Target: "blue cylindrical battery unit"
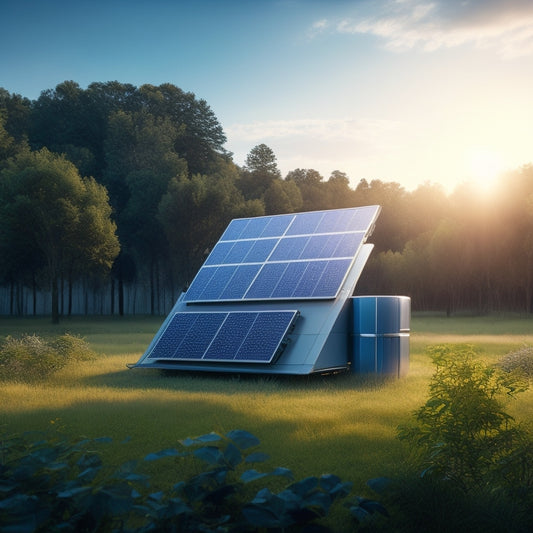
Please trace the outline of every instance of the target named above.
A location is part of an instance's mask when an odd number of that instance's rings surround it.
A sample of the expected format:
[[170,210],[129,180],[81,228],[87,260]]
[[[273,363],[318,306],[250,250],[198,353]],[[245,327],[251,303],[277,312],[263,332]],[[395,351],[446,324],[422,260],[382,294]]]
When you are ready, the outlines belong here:
[[353,322],[352,340],[353,342],[351,363],[353,371],[360,373],[374,373],[401,376],[407,374],[409,366],[410,340],[410,298],[405,296],[361,296],[352,298]]

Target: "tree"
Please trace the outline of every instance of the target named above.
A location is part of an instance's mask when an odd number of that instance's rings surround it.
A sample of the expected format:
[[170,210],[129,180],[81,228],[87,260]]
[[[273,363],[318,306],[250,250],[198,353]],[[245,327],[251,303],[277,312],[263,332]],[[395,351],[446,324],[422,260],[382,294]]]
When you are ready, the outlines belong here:
[[250,150],[245,162],[245,167],[248,171],[253,172],[269,174],[273,177],[281,177],[281,175],[277,165],[276,157],[272,149],[265,144],[259,144]]
[[219,175],[215,176],[196,175],[191,178],[173,178],[169,184],[168,191],[162,199],[159,207],[158,218],[164,228],[177,269],[183,276],[182,282],[184,286],[191,281],[196,271],[205,259],[207,254],[214,245],[232,218],[264,215],[263,203],[256,201],[245,201],[231,177]]
[[265,192],[263,198],[265,206],[265,214],[275,214],[290,213],[298,211],[301,209],[303,203],[300,191],[296,184],[292,181],[278,180],[274,180]]
[[0,241],[16,253],[23,253],[23,248],[40,250],[42,260],[39,265],[47,275],[52,297],[52,322],[59,323],[59,298],[58,283],[61,276],[68,273],[72,275],[89,272],[108,273],[119,251],[115,224],[110,220],[111,210],[105,188],[90,178],[81,178],[75,166],[65,158],[44,149],[34,152],[27,150],[13,158],[0,174],[0,216],[2,237]]
[[0,164],[9,157],[13,154],[15,144],[13,138],[9,135],[4,126],[5,122],[5,118],[0,110]]
[[176,129],[182,133],[175,139],[174,150],[187,161],[190,174],[208,173],[213,170],[211,165],[217,160],[217,155],[226,153],[223,148],[226,138],[221,125],[205,100],[196,98],[192,92],[185,92],[172,84],[166,83],[159,86],[155,86],[147,84],[140,87],[138,91],[139,99],[143,108],[153,115],[160,118],[168,118]]
[[4,114],[5,122],[4,126],[7,132],[14,140],[18,144],[24,144],[27,140],[29,126],[31,113],[31,104],[30,100],[17,94],[11,94],[5,89],[0,87],[0,114]]
[[269,188],[273,181],[281,179],[281,174],[277,166],[276,156],[270,147],[265,144],[259,144],[252,149],[247,156],[244,167],[242,170],[239,182],[239,186],[246,199],[255,199],[262,198],[268,188]]
[[[105,150],[108,166],[105,176],[106,182],[111,192],[118,222],[120,239],[123,246],[123,252],[134,258],[138,270],[145,266],[150,282],[150,310],[153,315],[156,311],[157,285],[162,260],[167,257],[164,233],[156,216],[159,203],[166,192],[170,178],[187,175],[187,163],[176,154],[172,147],[178,134],[168,117],[156,117],[144,110],[139,112],[129,112],[119,111],[110,116],[108,134],[105,145]],[[119,290],[123,290],[123,280],[119,279]],[[123,269],[117,269],[116,273],[123,274]]]
[[299,187],[302,198],[302,210],[305,211],[324,209],[328,208],[328,201],[325,192],[323,178],[321,174],[314,169],[302,169],[298,168],[289,172],[286,177],[286,181],[293,182]]

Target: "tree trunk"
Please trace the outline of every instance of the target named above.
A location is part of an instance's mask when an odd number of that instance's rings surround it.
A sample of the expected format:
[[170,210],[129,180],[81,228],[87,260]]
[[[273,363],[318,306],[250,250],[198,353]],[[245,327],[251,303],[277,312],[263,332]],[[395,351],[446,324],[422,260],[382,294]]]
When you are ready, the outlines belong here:
[[115,282],[114,277],[111,276],[110,285],[110,314],[114,316],[115,298]]
[[69,276],[68,287],[68,316],[72,316],[72,309],[73,289],[72,275],[71,272]]
[[123,275],[119,274],[118,287],[118,298],[119,314],[120,316],[124,316],[124,289],[122,276]]
[[37,286],[35,276],[35,272],[32,272],[32,298],[33,312],[33,316],[36,316],[37,312],[36,306],[37,298]]
[[59,324],[59,298],[58,281],[56,276],[52,276],[51,286],[52,308],[52,324]]

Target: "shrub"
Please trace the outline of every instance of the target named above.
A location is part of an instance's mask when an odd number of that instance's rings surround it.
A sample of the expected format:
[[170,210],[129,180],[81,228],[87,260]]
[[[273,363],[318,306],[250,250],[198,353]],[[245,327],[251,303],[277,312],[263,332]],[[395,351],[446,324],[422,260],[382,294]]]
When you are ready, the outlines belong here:
[[531,437],[504,409],[504,401],[527,388],[527,384],[515,375],[489,365],[477,359],[473,347],[469,345],[439,345],[427,349],[437,367],[429,386],[429,398],[423,406],[415,412],[415,424],[399,428],[399,437],[414,445],[422,454],[424,468],[423,475],[431,473],[444,480],[448,480],[465,492],[487,486],[496,487],[530,483],[531,472],[522,468],[524,457],[531,457]]
[[498,366],[504,370],[504,371],[511,372],[518,370],[522,372],[530,378],[533,377],[533,346],[525,346],[514,352],[512,352],[506,355],[499,361]]
[[93,359],[96,356],[84,339],[69,334],[65,334],[49,341],[43,339],[35,335],[24,335],[19,338],[8,336],[0,345],[0,378],[5,379],[28,381],[43,379],[62,368],[69,362]]
[[[149,477],[141,472],[142,461],[128,461],[116,469],[105,468],[97,447],[110,439],[85,440],[72,442],[66,439],[49,437],[32,440],[22,437],[0,438],[0,530],[20,533],[58,530],[82,532],[117,531],[142,533],[151,531],[210,532],[237,531],[241,532],[273,529],[287,531],[304,531],[307,524],[314,524],[312,531],[329,531],[326,527],[313,522],[326,516],[334,503],[346,497],[351,489],[351,483],[343,482],[335,475],[325,475],[294,481],[291,471],[285,468],[275,468],[267,472],[261,472],[250,466],[267,460],[268,456],[257,449],[260,441],[253,435],[243,430],[232,430],[224,436],[213,433],[181,441],[180,448],[170,448],[146,455],[144,461],[165,461],[165,468],[175,468],[179,474],[181,461],[199,461],[203,466],[199,473],[185,480],[178,480],[169,491],[155,491],[149,487]],[[376,503],[360,497],[350,508],[353,515],[359,518],[364,514],[387,513]],[[288,481],[289,485],[277,493],[266,487],[253,491],[253,486],[272,478]]]

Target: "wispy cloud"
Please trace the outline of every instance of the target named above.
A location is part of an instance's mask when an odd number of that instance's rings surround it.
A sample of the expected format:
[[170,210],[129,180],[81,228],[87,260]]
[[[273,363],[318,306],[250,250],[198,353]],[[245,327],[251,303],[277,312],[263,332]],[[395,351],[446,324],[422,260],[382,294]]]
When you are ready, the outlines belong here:
[[339,33],[350,34],[368,34],[384,39],[386,48],[396,51],[403,51],[418,48],[429,51],[469,44],[479,48],[490,49],[507,58],[533,54],[533,2],[528,0],[448,0],[391,0],[374,2],[374,14],[357,14],[352,17],[334,21],[323,19],[313,26],[315,33],[334,30]]
[[273,120],[242,124],[234,124],[226,128],[229,150],[234,152],[236,162],[244,162],[247,153],[257,144],[264,143],[271,147],[275,153],[281,170],[285,173],[295,168],[313,168],[321,172],[325,176],[334,169],[349,170],[355,163],[371,168],[369,161],[385,157],[400,129],[400,124],[394,121],[378,119],[302,119],[298,120]]
[[275,120],[256,122],[248,124],[235,124],[226,129],[226,133],[231,137],[252,142],[262,139],[268,139],[294,137],[311,137],[317,140],[328,141],[341,139],[355,141],[364,140],[387,131],[395,130],[397,125],[394,121],[365,119],[300,119],[298,120]]

